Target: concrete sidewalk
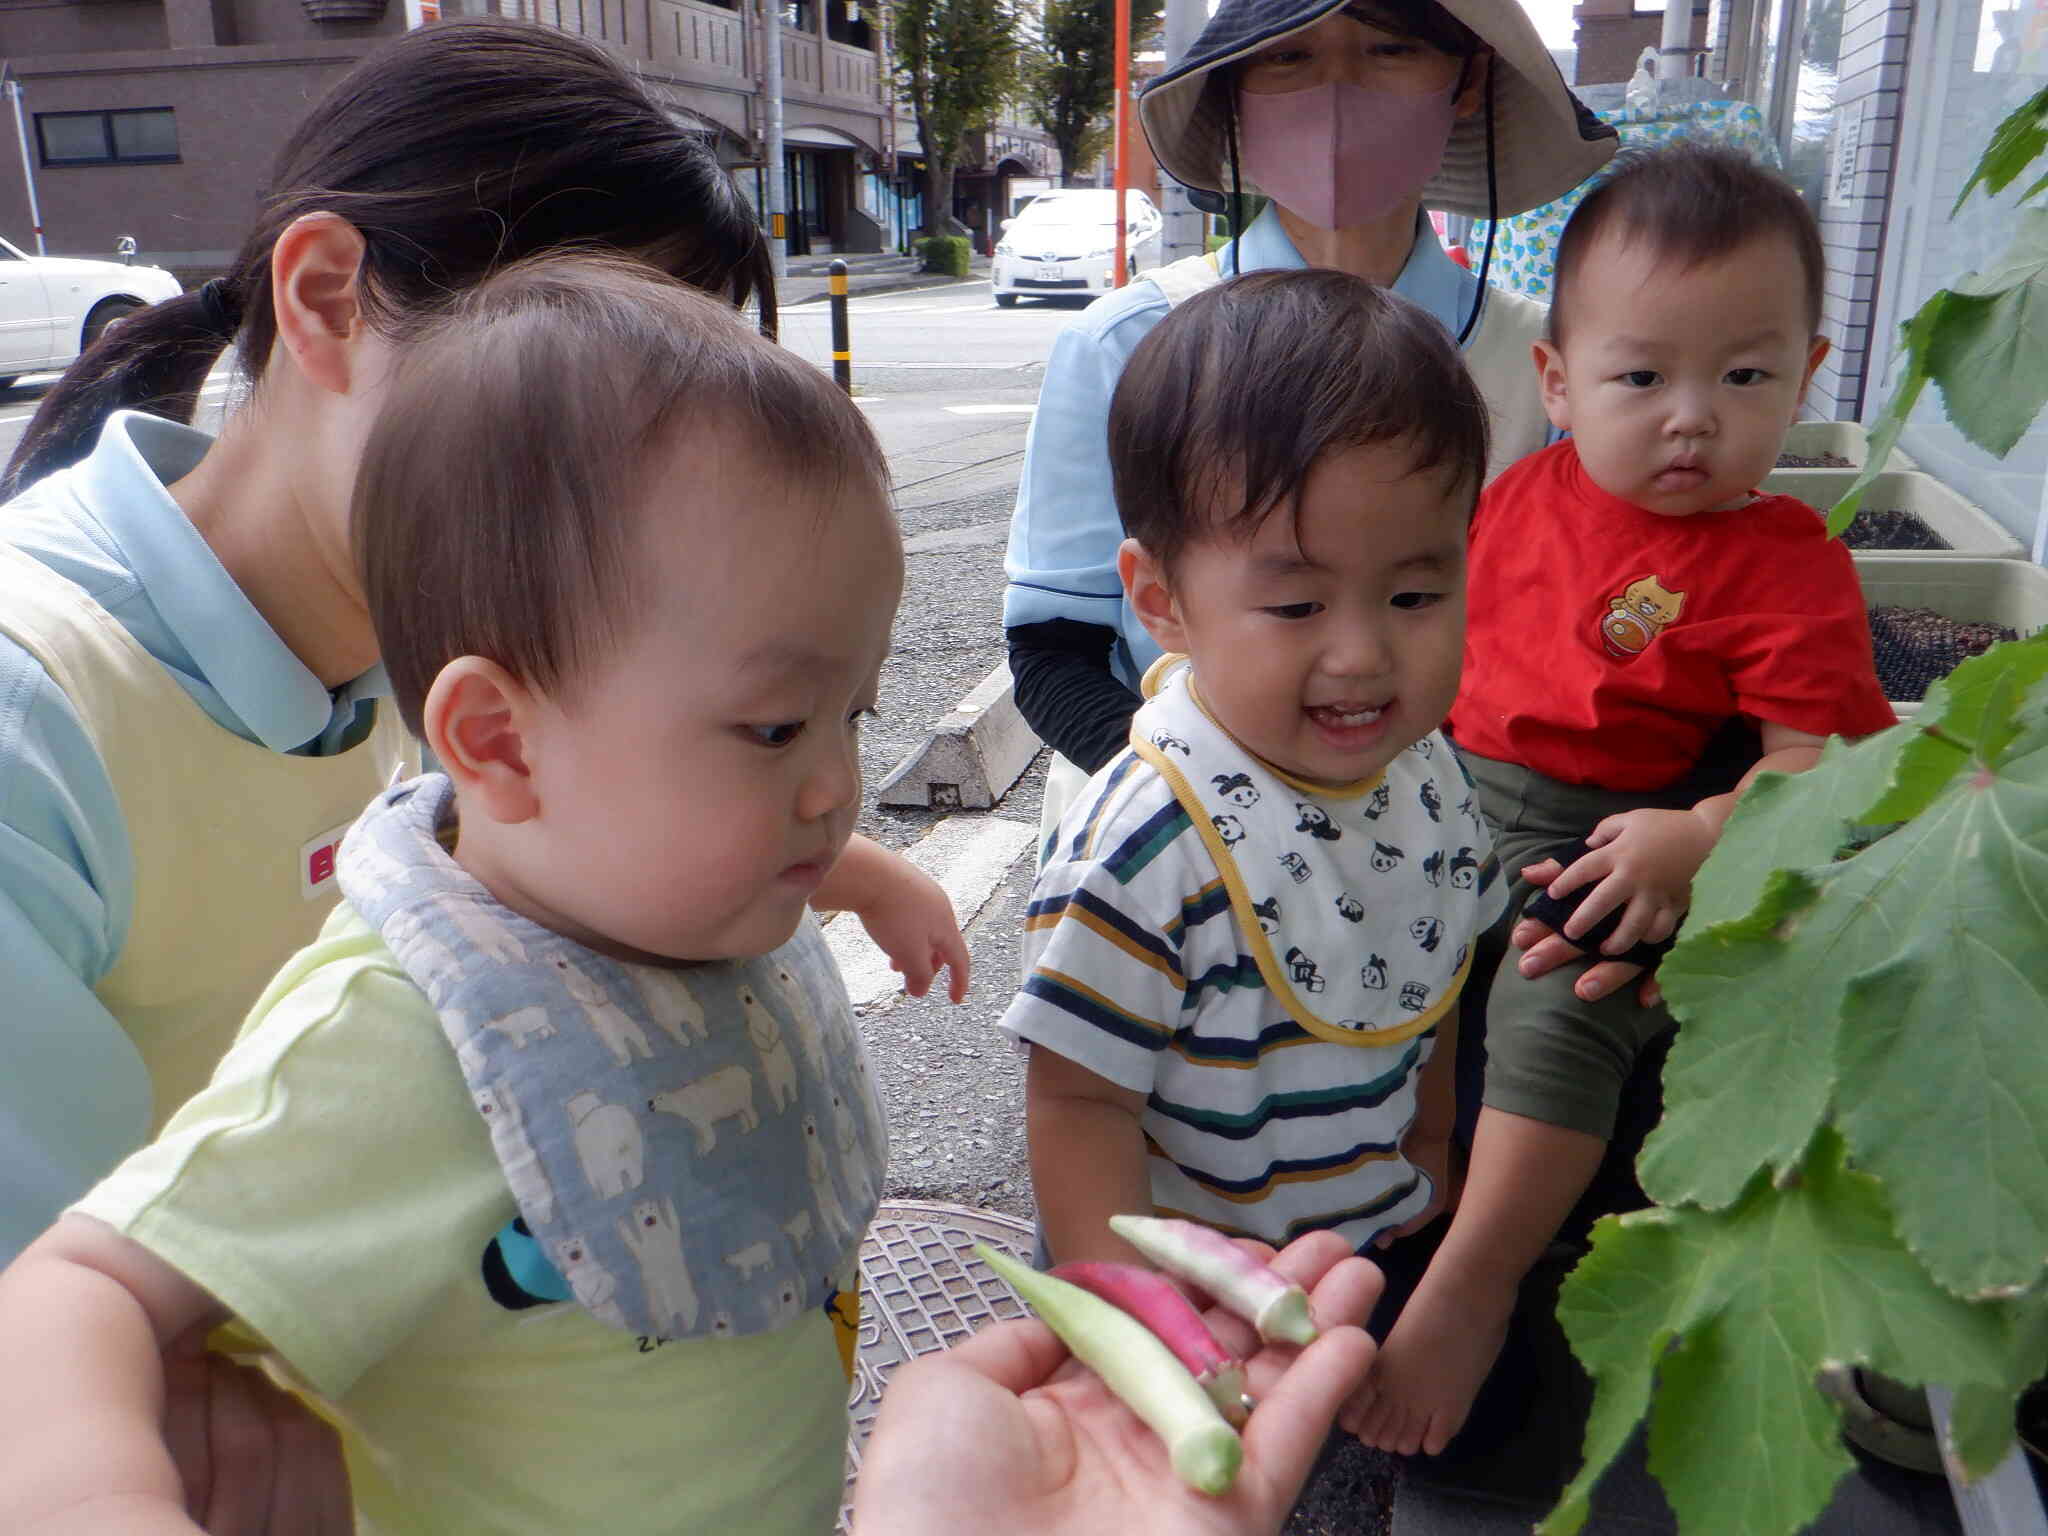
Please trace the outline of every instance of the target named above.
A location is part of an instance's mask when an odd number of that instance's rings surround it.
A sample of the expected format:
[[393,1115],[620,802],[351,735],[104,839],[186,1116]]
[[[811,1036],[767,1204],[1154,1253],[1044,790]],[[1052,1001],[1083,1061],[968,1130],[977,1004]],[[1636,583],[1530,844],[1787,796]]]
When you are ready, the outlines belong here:
[[779,301],[784,307],[823,302],[829,295],[829,266],[835,258],[848,262],[848,295],[858,297],[951,285],[965,281],[986,283],[989,273],[989,258],[971,255],[969,277],[963,280],[946,274],[922,273],[919,257],[888,252],[875,254],[846,254],[842,259],[829,255],[790,258],[786,277],[778,286]]

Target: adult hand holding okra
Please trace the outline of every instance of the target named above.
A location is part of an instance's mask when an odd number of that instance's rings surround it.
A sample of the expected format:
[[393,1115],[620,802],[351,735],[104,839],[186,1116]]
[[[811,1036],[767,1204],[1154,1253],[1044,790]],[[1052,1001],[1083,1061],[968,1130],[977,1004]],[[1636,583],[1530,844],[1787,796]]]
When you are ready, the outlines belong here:
[[976,1529],[988,1536],[1069,1536],[1082,1532],[1252,1535],[1279,1530],[1331,1428],[1338,1407],[1369,1370],[1374,1346],[1360,1328],[1382,1286],[1380,1271],[1331,1232],[1306,1235],[1268,1262],[1307,1294],[1319,1335],[1314,1345],[1262,1344],[1253,1325],[1218,1306],[1204,1318],[1226,1353],[1244,1361],[1247,1391],[1258,1404],[1242,1433],[1242,1463],[1227,1493],[1209,1496],[1178,1478],[1165,1442],[1040,1322],[1022,1321],[991,1327],[952,1349],[908,1365],[893,1379],[867,1447],[855,1499],[855,1530],[917,1536]]

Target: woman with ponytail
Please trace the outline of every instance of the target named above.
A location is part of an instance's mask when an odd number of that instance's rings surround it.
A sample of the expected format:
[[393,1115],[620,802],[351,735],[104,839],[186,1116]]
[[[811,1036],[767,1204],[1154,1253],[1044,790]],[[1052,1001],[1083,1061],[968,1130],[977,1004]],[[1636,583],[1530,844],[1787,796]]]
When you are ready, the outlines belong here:
[[[256,223],[228,270],[204,287],[137,313],[97,341],[47,394],[7,468],[0,524],[0,945],[7,992],[0,1087],[0,1263],[8,1259],[204,1083],[263,984],[316,931],[334,902],[333,844],[369,799],[416,757],[396,726],[352,557],[347,512],[361,447],[387,367],[444,300],[518,258],[566,246],[624,251],[774,321],[773,281],[756,219],[700,135],[687,131],[602,49],[542,26],[476,19],[435,25],[392,40],[337,83],[286,143]],[[187,425],[202,381],[231,345],[251,389],[216,441]]]

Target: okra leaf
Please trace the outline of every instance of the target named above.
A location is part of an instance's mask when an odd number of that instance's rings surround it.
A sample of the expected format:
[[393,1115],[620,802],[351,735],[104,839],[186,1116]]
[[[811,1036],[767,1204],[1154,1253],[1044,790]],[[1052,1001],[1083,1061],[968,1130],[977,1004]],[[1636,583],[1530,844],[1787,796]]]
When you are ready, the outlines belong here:
[[1592,1488],[1617,1449],[1614,1421],[1653,1389],[1648,1461],[1688,1536],[1761,1536],[1800,1529],[1820,1512],[1851,1458],[1839,1442],[1837,1415],[1812,1385],[1817,1371],[1830,1361],[1864,1365],[1909,1383],[1956,1380],[1995,1383],[2008,1375],[2015,1341],[2011,1308],[1966,1304],[1938,1288],[1895,1235],[1884,1190],[1875,1179],[1846,1167],[1841,1138],[1824,1129],[1784,1188],[1759,1174],[1726,1211],[1661,1210],[1601,1222],[1591,1252],[1565,1284],[1558,1313],[1576,1354],[1616,1406],[1589,1429],[1586,1462],[1543,1530],[1568,1533],[1583,1519]]
[[2013,1392],[2002,1387],[1970,1384],[1956,1388],[1950,1418],[1950,1441],[1966,1472],[1975,1478],[1994,1469],[2015,1440]]
[[1949,841],[1949,822],[1930,810],[1844,860],[1772,875],[1756,910],[1744,918],[1692,933],[1664,960],[1659,980],[1681,1023],[1664,1072],[1665,1116],[1646,1143],[1637,1168],[1645,1190],[1658,1202],[1723,1207],[1735,1198],[1758,1166],[1782,1172],[1793,1167],[1837,1091],[1838,1043],[1844,998],[1850,979],[1889,961],[1921,930],[1941,932],[1937,874],[1969,854]]
[[1854,829],[1869,819],[1864,812],[1894,787],[1900,758],[1916,735],[1917,720],[1852,744],[1833,737],[1813,769],[1797,775],[1764,774],[1740,798],[1710,858],[1695,877],[1685,931],[1688,937],[1713,924],[1745,916],[1755,908],[1770,874],[1779,868],[1798,868],[1831,863],[1854,839]]
[[1880,824],[1904,820],[1922,812],[1972,758],[2001,759],[2024,729],[2019,703],[2048,672],[2048,631],[2026,639],[2002,644],[1968,660],[1930,688],[1922,709],[1911,721],[1885,796],[1866,807],[1859,821]]
[[[1987,195],[1997,195],[2048,148],[2048,89],[2042,90],[2010,113],[1994,132],[1977,166],[1962,188],[1950,212],[1952,218],[1976,187],[1982,184]],[[2039,189],[2040,182],[2027,195]]]
[[1924,367],[1941,392],[1948,418],[1966,437],[2001,459],[2009,452],[2048,401],[2048,211],[2032,210],[2018,214],[2018,230],[2009,249],[1994,267],[1956,283],[1932,336]]
[[1963,1298],[2023,1291],[2041,1280],[2048,1244],[2048,1075],[2039,1070],[2048,1045],[2048,753],[2034,752],[1992,767],[1980,760],[1912,824],[1911,857],[1900,861],[1897,880],[1874,890],[1862,924],[1885,935],[1894,957],[1850,977],[1841,998],[1845,1021],[1837,1033],[1836,1116],[1860,1167],[1884,1180],[1896,1207],[1902,1236],[1938,1282]]

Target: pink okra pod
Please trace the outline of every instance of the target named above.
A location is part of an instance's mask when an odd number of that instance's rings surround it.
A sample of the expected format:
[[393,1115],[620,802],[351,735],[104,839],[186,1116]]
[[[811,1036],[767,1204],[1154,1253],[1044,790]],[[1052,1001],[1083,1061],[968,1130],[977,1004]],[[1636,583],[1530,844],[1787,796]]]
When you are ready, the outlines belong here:
[[1170,1275],[1202,1290],[1222,1306],[1253,1324],[1262,1341],[1306,1346],[1318,1336],[1306,1292],[1223,1234],[1188,1220],[1121,1214],[1110,1217],[1110,1229]]
[[1227,1353],[1188,1298],[1162,1274],[1134,1265],[1111,1262],[1072,1262],[1056,1266],[1049,1273],[1122,1309],[1151,1330],[1180,1360],[1230,1423],[1241,1426],[1247,1416],[1243,1363]]

